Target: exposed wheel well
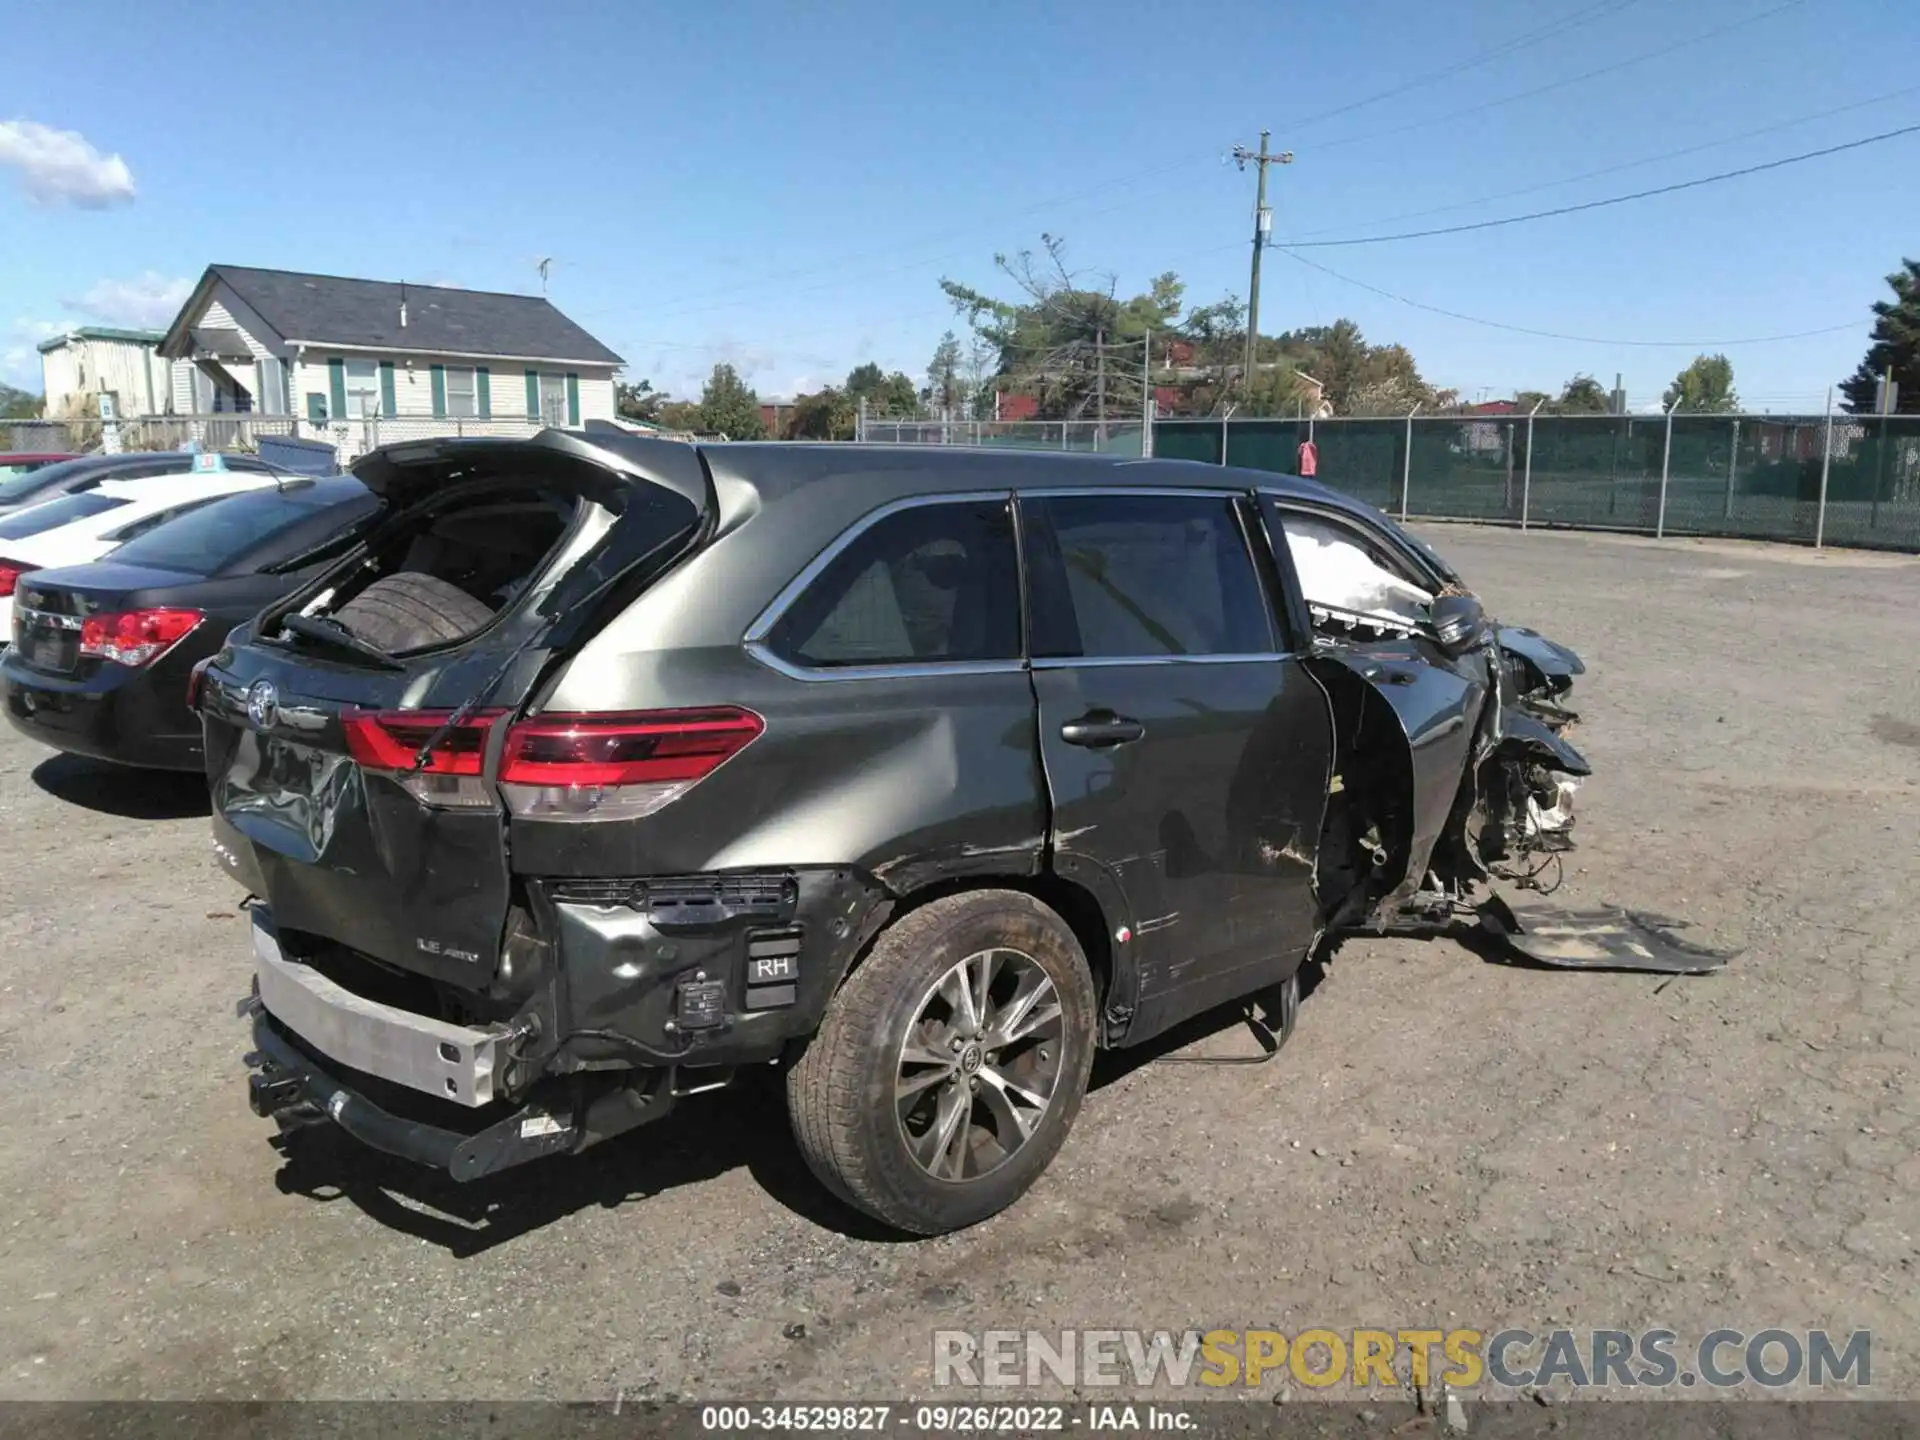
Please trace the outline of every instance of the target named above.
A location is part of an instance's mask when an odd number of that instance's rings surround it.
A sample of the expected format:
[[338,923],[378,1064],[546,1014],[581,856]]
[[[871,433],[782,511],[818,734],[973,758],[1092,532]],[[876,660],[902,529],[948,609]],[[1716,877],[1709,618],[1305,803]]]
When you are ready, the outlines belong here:
[[1411,848],[1411,815],[1406,808],[1413,786],[1410,749],[1394,710],[1375,688],[1343,665],[1329,662],[1314,669],[1326,689],[1335,717],[1334,771],[1342,781],[1339,791],[1330,795],[1318,853],[1316,884],[1320,903],[1337,927],[1351,922],[1404,878]]
[[[1058,914],[1074,934],[1086,956],[1094,982],[1097,1003],[1104,1008],[1113,974],[1110,928],[1097,899],[1084,888],[1049,872],[1038,875],[975,875],[931,883],[896,900],[884,924],[877,928],[874,938],[908,914],[934,900],[959,893],[993,889],[1018,891],[1033,896]],[[858,967],[858,959],[848,972]]]

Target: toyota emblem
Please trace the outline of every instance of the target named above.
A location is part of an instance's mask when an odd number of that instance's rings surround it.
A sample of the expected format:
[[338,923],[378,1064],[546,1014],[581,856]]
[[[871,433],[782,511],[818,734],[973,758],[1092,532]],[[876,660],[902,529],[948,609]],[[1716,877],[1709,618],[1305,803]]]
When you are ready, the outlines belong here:
[[255,681],[247,692],[246,707],[248,719],[254,727],[264,730],[271,727],[276,719],[278,706],[275,686],[268,680]]

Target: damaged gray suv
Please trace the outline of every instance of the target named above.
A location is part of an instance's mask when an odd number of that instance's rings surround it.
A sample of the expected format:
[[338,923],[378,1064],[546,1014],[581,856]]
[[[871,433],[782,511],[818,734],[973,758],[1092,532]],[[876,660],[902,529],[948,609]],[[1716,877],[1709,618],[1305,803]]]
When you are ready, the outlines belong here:
[[[320,577],[239,629],[196,676],[220,861],[253,898],[251,1104],[288,1125],[333,1122],[372,1147],[471,1179],[618,1136],[757,1066],[782,1066],[797,1145],[823,1184],[852,1205],[910,1233],[946,1232],[999,1212],[1030,1186],[1067,1139],[1099,1048],[1136,1046],[1215,1006],[1265,996],[1277,1039],[1292,1030],[1302,963],[1329,936],[1429,929],[1474,914],[1524,949],[1531,936],[1480,884],[1533,877],[1570,843],[1572,790],[1589,766],[1561,735],[1576,657],[1529,631],[1497,628],[1443,560],[1376,512],[1309,480],[1180,462],[919,448],[668,443],[611,433],[550,431],[528,441],[448,440],[389,446],[354,467],[385,508]],[[1574,946],[1636,953],[1590,921]],[[1536,948],[1573,955],[1563,927]]]

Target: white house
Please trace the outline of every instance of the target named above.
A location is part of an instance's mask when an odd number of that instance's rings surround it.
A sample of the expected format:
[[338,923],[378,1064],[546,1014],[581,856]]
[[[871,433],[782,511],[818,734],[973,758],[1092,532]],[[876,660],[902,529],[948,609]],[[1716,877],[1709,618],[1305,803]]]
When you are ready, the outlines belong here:
[[162,332],[82,326],[40,342],[39,347],[47,416],[60,418],[98,414],[101,394],[112,396],[117,415],[159,415],[173,408],[172,363],[158,354]]
[[209,267],[159,345],[160,355],[175,360],[173,409],[197,415],[234,411],[290,418],[290,430],[355,452],[391,440],[450,434],[520,434],[548,426],[574,427],[615,416],[614,377],[623,360],[541,297],[216,265]]

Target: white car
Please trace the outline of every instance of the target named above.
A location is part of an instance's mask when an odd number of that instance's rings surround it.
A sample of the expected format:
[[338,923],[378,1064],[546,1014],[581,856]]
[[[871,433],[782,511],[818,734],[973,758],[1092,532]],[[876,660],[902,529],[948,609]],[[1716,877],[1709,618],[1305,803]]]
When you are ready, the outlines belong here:
[[21,576],[36,570],[85,564],[104,558],[123,543],[201,505],[238,492],[272,486],[278,481],[270,474],[211,466],[191,472],[143,479],[111,481],[0,517],[0,648],[11,639],[13,596]]

